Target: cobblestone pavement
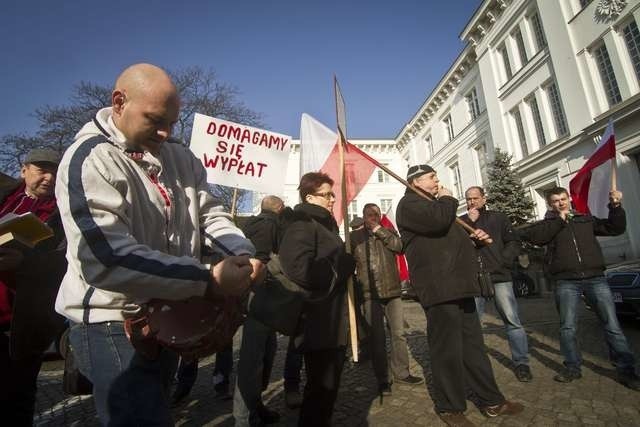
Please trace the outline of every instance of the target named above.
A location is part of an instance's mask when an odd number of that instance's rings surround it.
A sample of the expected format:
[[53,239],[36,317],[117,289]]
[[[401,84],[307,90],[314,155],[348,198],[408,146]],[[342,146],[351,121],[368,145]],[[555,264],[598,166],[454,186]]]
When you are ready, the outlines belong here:
[[[580,341],[584,362],[582,379],[569,384],[559,384],[552,379],[562,362],[558,340],[558,318],[551,298],[519,299],[521,316],[529,338],[531,364],[534,380],[530,383],[520,383],[514,378],[508,345],[503,327],[489,303],[484,321],[484,336],[497,381],[504,395],[525,405],[525,411],[517,416],[486,419],[470,401],[466,415],[475,423],[482,426],[574,426],[578,425],[609,426],[640,426],[640,393],[629,390],[615,381],[615,371],[608,359],[602,331],[594,314],[583,308],[580,312]],[[427,383],[417,386],[393,385],[393,395],[381,401],[377,394],[377,386],[370,363],[353,364],[347,361],[343,372],[341,386],[334,413],[334,424],[338,426],[444,426],[435,415]],[[45,362],[39,377],[36,425],[69,426],[88,426],[97,425],[91,397],[69,397],[64,395],[61,388],[62,361]],[[213,357],[201,361],[199,376],[191,394],[184,404],[174,409],[174,418],[178,426],[233,426],[231,401],[215,400],[212,384]],[[410,351],[412,374],[429,377],[429,359],[426,342],[424,313],[418,303],[405,301],[405,330]],[[275,426],[295,426],[298,411],[288,410],[284,405],[282,373],[287,340],[281,337],[270,386],[263,395],[268,406],[282,413],[282,420]],[[636,355],[640,357],[640,322],[636,320],[624,320],[623,327]]]

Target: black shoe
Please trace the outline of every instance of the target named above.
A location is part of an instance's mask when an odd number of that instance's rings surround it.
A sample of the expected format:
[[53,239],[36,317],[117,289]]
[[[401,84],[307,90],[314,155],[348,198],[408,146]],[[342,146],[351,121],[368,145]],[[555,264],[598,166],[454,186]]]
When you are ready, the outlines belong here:
[[619,374],[619,382],[626,387],[632,390],[636,391],[640,391],[640,377],[634,373],[628,374]]
[[416,385],[424,383],[424,379],[420,377],[414,376],[411,374],[404,378],[395,378],[395,381],[401,383],[412,385]]
[[189,395],[190,391],[190,389],[183,387],[178,386],[174,392],[173,396],[172,397],[172,405],[174,406],[178,405]]
[[519,382],[531,382],[533,378],[529,366],[525,365],[518,365],[515,369],[515,375]]
[[257,408],[257,412],[258,416],[262,422],[262,423],[267,424],[272,424],[277,423],[280,419],[280,414],[277,412],[268,408],[261,402]]
[[573,369],[565,368],[562,372],[554,376],[554,380],[558,382],[564,383],[568,383],[578,379],[582,378],[581,371]]
[[392,394],[391,385],[390,383],[387,382],[379,384],[379,394],[383,396],[389,396]]
[[285,390],[285,402],[286,406],[290,409],[295,409],[300,408],[302,404],[303,398],[301,394],[298,390],[294,389]]

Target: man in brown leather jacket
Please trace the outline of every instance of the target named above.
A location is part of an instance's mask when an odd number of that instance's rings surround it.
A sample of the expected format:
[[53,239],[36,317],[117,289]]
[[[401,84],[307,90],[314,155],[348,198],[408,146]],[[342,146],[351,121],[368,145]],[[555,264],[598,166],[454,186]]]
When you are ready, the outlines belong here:
[[378,381],[380,394],[391,395],[391,384],[386,349],[386,340],[384,326],[384,317],[386,317],[391,335],[391,370],[396,382],[411,384],[421,384],[423,379],[410,374],[407,344],[403,332],[403,315],[400,280],[396,262],[396,254],[402,252],[402,242],[396,231],[380,226],[381,212],[377,205],[370,203],[363,208],[364,227],[351,232],[350,236],[359,280],[362,286],[366,327],[369,333],[370,349],[374,371]]

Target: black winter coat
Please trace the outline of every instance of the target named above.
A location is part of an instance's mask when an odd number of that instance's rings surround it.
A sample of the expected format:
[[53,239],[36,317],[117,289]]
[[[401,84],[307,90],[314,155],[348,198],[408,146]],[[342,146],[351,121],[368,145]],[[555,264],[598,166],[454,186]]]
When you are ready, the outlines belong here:
[[347,279],[354,271],[355,263],[350,255],[345,252],[344,244],[338,234],[338,227],[331,213],[323,207],[307,203],[303,203],[296,206],[281,240],[279,255],[283,271],[287,277],[302,287],[313,292],[315,298],[326,294],[334,277],[334,270],[337,274],[337,280],[331,294],[323,302],[306,304],[303,313],[303,351],[336,348],[347,345],[348,319],[347,313],[346,286]]
[[613,208],[610,205],[608,219],[601,219],[590,215],[574,214],[565,221],[555,212],[549,211],[544,219],[517,231],[523,239],[537,245],[547,245],[547,261],[550,275],[556,280],[561,279],[583,279],[602,276],[605,268],[605,263],[601,248],[595,236],[613,236],[623,234],[626,228],[626,215],[624,209],[620,206]]
[[[55,302],[60,284],[68,266],[65,258],[66,242],[59,213],[57,209],[46,222],[54,230],[54,236],[38,243],[33,249],[25,249],[23,261],[15,273],[16,292],[13,307],[11,326],[10,349],[12,358],[16,360],[41,355],[56,337],[65,328],[64,318],[55,312]],[[17,180],[11,183],[5,183],[0,190],[0,204],[21,185],[21,181]]]
[[278,253],[279,238],[279,226],[278,215],[273,212],[263,210],[260,214],[249,218],[241,229],[246,237],[251,240],[256,249],[255,257],[266,264],[270,258],[270,253]]
[[479,210],[480,214],[478,220],[474,222],[465,214],[459,217],[474,228],[478,228],[486,232],[491,236],[493,243],[486,245],[480,243],[477,247],[478,252],[482,258],[485,269],[490,272],[493,283],[512,281],[511,271],[516,258],[519,254],[521,245],[520,240],[517,234],[514,230],[508,217],[504,213],[488,210],[484,207]]
[[433,200],[428,200],[408,189],[399,203],[396,214],[398,226],[403,242],[408,263],[411,282],[422,305],[426,307],[441,303],[481,295],[477,280],[478,264],[473,243],[464,229],[455,223],[458,200],[447,195]]

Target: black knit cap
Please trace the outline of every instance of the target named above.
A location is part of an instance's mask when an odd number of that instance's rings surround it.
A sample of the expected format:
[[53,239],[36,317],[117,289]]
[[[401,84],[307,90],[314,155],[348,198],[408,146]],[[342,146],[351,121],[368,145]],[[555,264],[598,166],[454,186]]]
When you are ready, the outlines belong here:
[[427,173],[434,172],[436,171],[430,166],[426,164],[421,164],[423,165],[416,165],[412,166],[408,169],[407,176],[406,180],[409,182]]

